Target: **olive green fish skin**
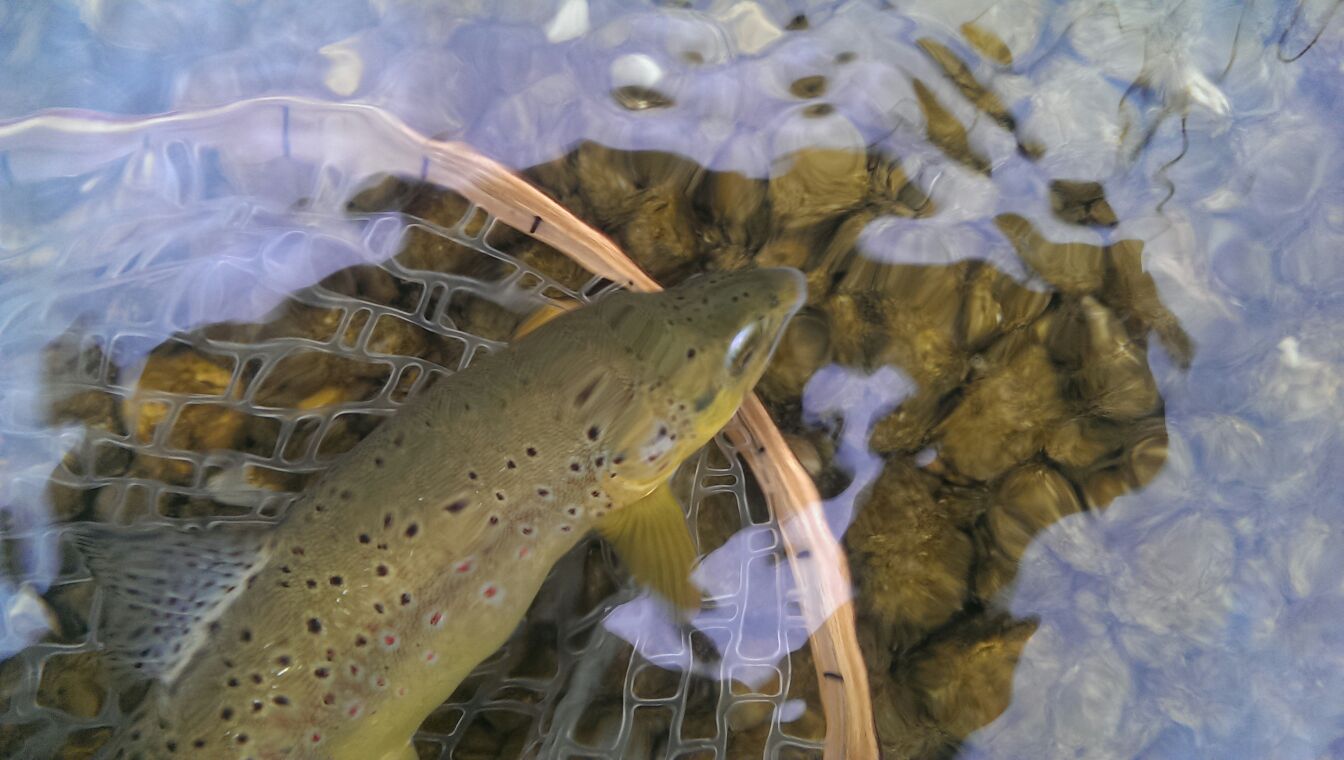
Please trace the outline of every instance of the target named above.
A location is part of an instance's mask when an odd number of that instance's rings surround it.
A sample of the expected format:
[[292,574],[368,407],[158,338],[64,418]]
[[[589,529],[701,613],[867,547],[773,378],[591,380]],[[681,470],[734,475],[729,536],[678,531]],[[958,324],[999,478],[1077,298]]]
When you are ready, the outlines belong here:
[[361,442],[298,502],[265,539],[259,564],[169,681],[151,688],[143,714],[121,734],[111,751],[127,757],[274,758],[410,758],[409,739],[425,716],[512,633],[553,564],[607,513],[643,498],[726,423],[762,372],[784,326],[802,302],[803,278],[792,270],[762,269],[701,277],[661,294],[619,293],[547,323],[508,349],[476,360],[470,368],[440,381]]

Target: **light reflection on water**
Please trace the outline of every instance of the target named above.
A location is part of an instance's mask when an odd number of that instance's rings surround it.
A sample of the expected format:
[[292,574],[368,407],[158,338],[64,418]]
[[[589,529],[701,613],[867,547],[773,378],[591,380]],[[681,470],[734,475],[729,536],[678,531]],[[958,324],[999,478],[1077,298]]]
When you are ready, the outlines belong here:
[[[1049,287],[1014,251],[993,218],[1018,213],[1050,242],[1094,245],[1143,240],[1143,266],[1195,350],[1188,366],[1153,340],[1145,353],[1163,402],[1168,442],[1164,467],[1144,488],[1119,495],[1106,509],[1069,515],[1038,534],[1021,558],[1014,586],[997,600],[1015,617],[1039,621],[1012,675],[1012,704],[961,747],[968,756],[1322,757],[1340,753],[1344,703],[1334,685],[1344,676],[1336,625],[1344,604],[1338,543],[1341,356],[1339,329],[1344,206],[1338,74],[1344,33],[1333,3],[965,3],[797,7],[784,3],[717,3],[692,11],[587,3],[584,25],[573,4],[516,4],[488,19],[417,3],[287,4],[29,3],[0,10],[1,114],[15,119],[52,106],[135,114],[217,105],[272,93],[376,104],[428,135],[464,141],[518,169],[553,160],[586,139],[617,148],[677,152],[712,170],[779,177],[799,147],[892,154],[937,211],[919,218],[876,212],[858,235],[857,249],[872,261],[931,266],[980,259],[1037,291]],[[17,359],[1,369],[7,427],[40,433],[34,349],[82,318],[87,330],[141,322],[133,308],[173,290],[186,307],[145,328],[145,351],[171,333],[213,319],[255,320],[286,294],[346,265],[384,258],[399,237],[374,238],[325,217],[295,216],[296,201],[337,210],[358,161],[332,157],[341,177],[280,167],[272,146],[248,155],[236,134],[199,153],[164,146],[160,166],[97,163],[73,170],[77,157],[9,144],[0,155],[0,337]],[[51,433],[6,435],[3,452],[9,504],[41,505],[45,479],[69,444]],[[914,42],[928,35],[954,47],[1005,104],[1018,128],[1010,130],[970,102]],[[156,256],[194,262],[170,281],[149,280],[90,290],[110,275],[93,258],[127,239]],[[1059,179],[1102,182],[1118,226],[1068,224],[1051,212],[1050,182]],[[929,139],[915,79],[966,126],[963,155]],[[968,21],[997,35],[1014,62],[1006,69],[974,56],[957,31]],[[824,75],[830,113],[812,113],[790,85]],[[48,579],[58,573],[50,549],[35,541],[31,572]],[[838,467],[858,477],[864,457],[846,463],[850,410],[845,415]],[[51,309],[46,292],[64,288],[78,296]],[[815,199],[802,199],[794,218],[818,211]],[[805,33],[785,29],[800,12],[809,19]]]

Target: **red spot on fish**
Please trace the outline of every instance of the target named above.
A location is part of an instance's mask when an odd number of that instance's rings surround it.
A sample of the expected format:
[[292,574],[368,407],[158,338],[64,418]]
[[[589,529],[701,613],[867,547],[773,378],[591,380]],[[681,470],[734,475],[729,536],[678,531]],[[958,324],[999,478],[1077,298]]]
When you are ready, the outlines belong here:
[[320,734],[315,732],[310,735],[310,742],[314,744],[320,743],[322,738]]
[[470,560],[466,560],[458,564],[455,569],[457,573],[466,573],[471,570],[472,564]]
[[358,717],[362,710],[360,703],[353,703],[347,707],[346,712],[349,718],[354,718]]
[[404,686],[399,687],[396,693],[398,697],[405,697],[407,693],[407,688]]
[[488,599],[494,598],[498,592],[495,586],[487,586],[483,591],[483,596]]
[[424,656],[425,662],[431,664],[435,662],[437,658],[436,652],[431,651],[427,651]]
[[518,555],[519,559],[525,558],[529,551],[528,547],[523,547],[519,549]]
[[387,635],[383,637],[383,642],[385,646],[391,647],[396,645],[397,640],[394,635]]
[[374,684],[377,688],[382,689],[387,687],[387,681],[385,677],[379,674],[374,680]]
[[443,612],[436,612],[431,615],[429,621],[429,625],[437,627],[442,623],[443,619]]

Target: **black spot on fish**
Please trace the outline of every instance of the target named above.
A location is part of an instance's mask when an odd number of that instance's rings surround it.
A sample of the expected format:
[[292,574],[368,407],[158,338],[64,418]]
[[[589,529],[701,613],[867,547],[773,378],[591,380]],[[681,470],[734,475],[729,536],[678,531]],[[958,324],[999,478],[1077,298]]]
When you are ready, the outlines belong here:
[[331,576],[329,580],[330,585],[335,586],[341,586],[343,582],[342,576]]
[[226,707],[221,710],[220,716],[222,720],[231,720],[234,714],[234,712],[230,707]]
[[404,441],[404,434],[398,433],[393,439],[393,445],[399,447],[403,445]]
[[234,688],[238,687],[240,683],[237,678],[231,677],[226,682],[229,687]]
[[292,554],[299,556],[303,556],[305,553],[304,547],[296,546],[291,549]]
[[599,468],[603,466],[605,462],[605,457],[600,456],[594,461],[594,465]]
[[405,529],[405,534],[408,539],[416,536],[418,532],[418,524],[412,523]]
[[490,525],[497,525],[500,521],[499,517],[492,515],[488,521]]
[[254,684],[260,685],[264,681],[261,675],[257,673],[251,674],[250,679]]
[[688,350],[686,355],[688,359],[693,359],[697,353],[696,349],[692,348]]
[[468,501],[464,499],[460,499],[449,504],[444,507],[445,511],[452,513],[460,512],[468,506]]
[[367,533],[358,535],[358,539],[361,544],[367,544],[371,542],[371,538]]
[[467,474],[469,479],[474,480],[478,479],[478,474],[474,471],[469,471]]
[[251,705],[253,713],[260,712],[263,708],[263,703],[259,700],[253,700]]
[[324,667],[319,667],[314,670],[314,676],[319,679],[324,679],[330,676],[330,672],[329,668]]
[[570,470],[575,472],[579,472],[581,470],[581,466],[578,462],[574,462],[570,464]]
[[406,606],[410,604],[412,599],[410,594],[403,592],[400,596],[400,602],[402,606]]
[[600,429],[594,425],[589,428],[587,432],[587,437],[591,440],[597,440],[600,433]]
[[321,633],[322,625],[320,620],[316,618],[310,618],[307,622],[307,628],[310,633],[315,634]]
[[538,453],[534,447],[527,447],[526,452],[527,456],[532,457],[536,457]]
[[362,647],[367,645],[368,641],[366,637],[362,635],[357,635],[355,638],[354,645],[357,647]]
[[240,634],[240,640],[245,643],[252,641],[252,632],[248,629],[243,629]]
[[282,667],[286,667],[290,665],[292,661],[290,657],[286,655],[282,655],[277,658],[277,664]]
[[236,738],[236,742],[241,745],[242,744],[246,744],[248,740],[248,736],[245,734],[239,734]]
[[542,497],[547,497],[550,493],[548,489],[542,488],[537,489],[537,494]]
[[287,706],[291,703],[287,696],[279,695],[272,698],[273,703],[279,706]]
[[388,575],[389,569],[387,565],[383,564],[379,564],[376,568],[376,574],[380,577],[384,577]]
[[385,608],[383,604],[379,603],[374,603],[373,607],[375,611],[379,614],[385,614]]
[[390,512],[384,516],[383,523],[383,528],[386,529],[390,528],[393,522],[393,516]]
[[344,490],[340,492],[340,498],[344,500],[349,500],[354,496],[350,490]]
[[312,589],[316,588],[317,584],[316,580],[312,579],[307,579],[305,582],[307,588]]
[[383,458],[379,457],[375,457],[373,460],[375,467],[380,468],[384,466],[385,462]]
[[514,460],[511,459],[506,461],[506,468],[511,469],[516,469],[517,466]]
[[206,743],[204,739],[198,738],[193,741],[192,744],[193,747],[199,749],[204,747]]
[[500,501],[504,501],[506,497],[504,493],[497,491],[495,494],[496,499]]

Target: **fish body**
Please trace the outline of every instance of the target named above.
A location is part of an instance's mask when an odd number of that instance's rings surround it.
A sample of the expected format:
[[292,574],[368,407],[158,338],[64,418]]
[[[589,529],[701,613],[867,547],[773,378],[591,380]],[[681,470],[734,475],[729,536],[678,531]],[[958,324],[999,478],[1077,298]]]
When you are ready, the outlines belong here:
[[112,655],[156,679],[143,703],[105,752],[109,758],[413,758],[409,739],[425,717],[513,632],[553,564],[587,533],[618,522],[656,555],[660,531],[630,529],[677,466],[725,424],[760,375],[785,324],[801,302],[803,280],[792,270],[761,269],[725,275],[707,275],[660,294],[619,293],[550,321],[502,352],[486,356],[421,394],[354,448],[298,500],[276,527],[87,540],[92,571],[109,589],[106,623]]

